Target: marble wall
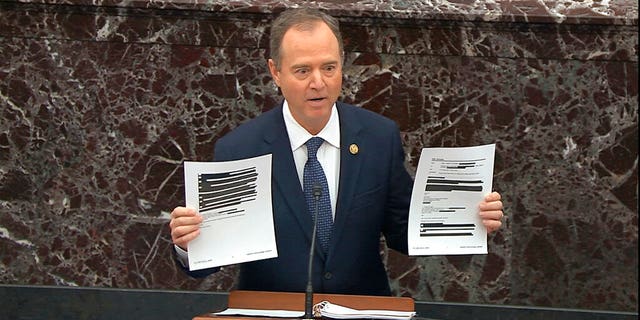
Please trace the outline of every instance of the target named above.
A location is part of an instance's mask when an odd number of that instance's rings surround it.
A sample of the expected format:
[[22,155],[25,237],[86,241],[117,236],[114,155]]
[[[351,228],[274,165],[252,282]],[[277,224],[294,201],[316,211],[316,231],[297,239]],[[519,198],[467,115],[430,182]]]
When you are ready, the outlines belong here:
[[494,188],[504,195],[506,220],[503,228],[489,238],[489,255],[408,257],[382,249],[395,293],[420,300],[632,311],[638,311],[638,14],[636,1],[361,1],[88,1],[0,1],[0,283],[9,284],[228,291],[234,286],[236,267],[229,267],[214,276],[198,280],[188,278],[172,263],[168,218],[172,208],[183,203],[182,160],[211,160],[214,140],[241,123],[274,106],[280,99],[266,68],[268,24],[273,15],[284,8],[305,4],[321,7],[340,19],[347,48],[343,99],[392,118],[400,125],[408,158],[407,165],[414,174],[420,149],[425,146],[464,146],[496,142],[497,146]]

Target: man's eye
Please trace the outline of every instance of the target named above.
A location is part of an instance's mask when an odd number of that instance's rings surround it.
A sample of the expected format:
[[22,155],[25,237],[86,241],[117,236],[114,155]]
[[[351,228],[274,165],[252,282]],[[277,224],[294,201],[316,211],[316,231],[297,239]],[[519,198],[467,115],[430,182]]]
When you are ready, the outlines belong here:
[[332,76],[337,70],[337,66],[333,65],[329,65],[324,67],[324,73],[329,76]]

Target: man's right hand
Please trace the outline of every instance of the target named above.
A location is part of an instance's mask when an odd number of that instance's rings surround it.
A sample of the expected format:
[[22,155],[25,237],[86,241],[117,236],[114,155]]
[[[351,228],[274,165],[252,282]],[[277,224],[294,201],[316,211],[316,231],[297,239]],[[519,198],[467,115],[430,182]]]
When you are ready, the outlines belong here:
[[172,240],[174,244],[186,251],[187,249],[187,244],[192,240],[196,238],[200,233],[199,225],[203,220],[202,216],[196,213],[195,209],[183,207],[176,207],[171,214],[171,220],[169,224]]

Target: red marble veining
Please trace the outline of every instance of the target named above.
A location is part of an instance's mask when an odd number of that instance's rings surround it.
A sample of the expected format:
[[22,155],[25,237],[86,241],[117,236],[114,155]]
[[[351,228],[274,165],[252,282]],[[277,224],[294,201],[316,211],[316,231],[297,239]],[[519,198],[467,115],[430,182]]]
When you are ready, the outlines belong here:
[[[316,5],[339,17],[346,42],[343,100],[393,118],[401,128],[410,172],[414,172],[422,146],[463,146],[495,142],[497,146],[494,186],[504,196],[506,220],[502,229],[489,237],[489,255],[408,257],[381,247],[395,294],[425,300],[637,311],[637,175],[638,145],[637,1],[592,2],[574,1],[432,1],[428,6],[419,1],[317,1]],[[234,287],[237,268],[232,266],[207,279],[189,279],[173,264],[167,223],[170,210],[183,202],[182,160],[211,160],[214,140],[243,122],[274,106],[280,99],[266,68],[268,23],[274,12],[306,2],[296,1],[49,1],[0,2],[0,179],[0,279],[1,283],[229,291]]]

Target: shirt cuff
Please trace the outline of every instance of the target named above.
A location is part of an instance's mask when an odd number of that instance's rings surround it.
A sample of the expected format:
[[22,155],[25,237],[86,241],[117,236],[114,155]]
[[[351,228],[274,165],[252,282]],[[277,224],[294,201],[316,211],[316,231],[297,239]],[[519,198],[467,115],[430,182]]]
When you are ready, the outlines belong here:
[[188,253],[183,249],[176,245],[174,245],[174,246],[176,253],[176,260],[184,267],[188,269],[189,268]]

